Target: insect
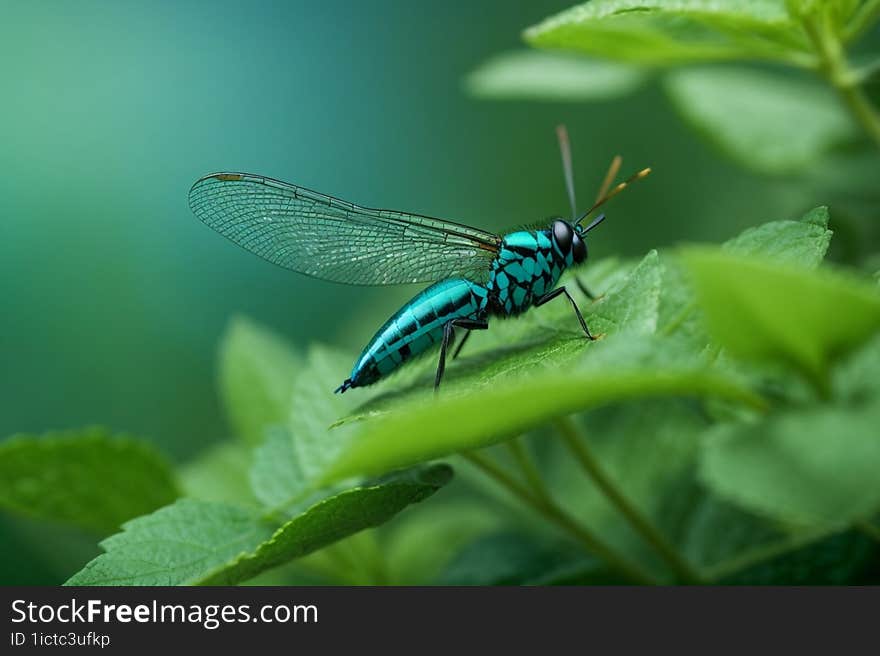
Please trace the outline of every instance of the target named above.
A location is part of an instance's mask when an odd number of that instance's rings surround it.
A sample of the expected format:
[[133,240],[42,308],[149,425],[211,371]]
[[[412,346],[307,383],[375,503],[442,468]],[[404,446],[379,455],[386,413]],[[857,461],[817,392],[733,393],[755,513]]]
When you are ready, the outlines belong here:
[[425,282],[434,283],[407,303],[382,326],[362,352],[350,374],[335,391],[339,393],[375,383],[414,356],[439,343],[440,351],[434,386],[439,387],[456,327],[466,331],[452,357],[456,357],[473,330],[487,330],[490,316],[512,317],[564,295],[569,301],[586,339],[594,339],[575,300],[564,286],[556,286],[562,272],[587,260],[586,235],[606,218],[602,213],[584,227],[583,223],[593,212],[635,180],[645,177],[651,171],[647,167],[608,191],[620,167],[620,157],[614,158],[593,207],[577,216],[569,140],[564,125],[557,128],[572,219],[554,218],[542,227],[515,231],[501,236],[452,222],[398,211],[366,208],[278,180],[246,173],[215,173],[199,179],[189,192],[190,208],[200,220],[241,247],[277,265],[318,278],[355,285],[384,285]]

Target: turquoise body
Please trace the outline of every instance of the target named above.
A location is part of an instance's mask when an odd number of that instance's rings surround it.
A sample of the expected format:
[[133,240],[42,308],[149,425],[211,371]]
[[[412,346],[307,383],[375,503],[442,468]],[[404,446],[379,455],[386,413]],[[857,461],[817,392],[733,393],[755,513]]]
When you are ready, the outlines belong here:
[[497,257],[493,261],[488,281],[485,285],[462,278],[452,278],[439,281],[418,294],[384,324],[365,348],[340,390],[372,384],[399,367],[410,358],[428,349],[442,340],[445,325],[456,318],[484,322],[491,316],[514,316],[527,310],[543,295],[553,290],[564,270],[572,264],[571,248],[564,254],[553,238],[551,229],[512,232],[503,238]]

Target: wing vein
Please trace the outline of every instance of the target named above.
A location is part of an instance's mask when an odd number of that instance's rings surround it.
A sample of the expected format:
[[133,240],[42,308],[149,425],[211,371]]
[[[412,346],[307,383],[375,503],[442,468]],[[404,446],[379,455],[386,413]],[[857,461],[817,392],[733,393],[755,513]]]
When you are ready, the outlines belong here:
[[260,176],[236,173],[218,173],[199,179],[190,191],[190,207],[200,220],[243,248],[280,266],[308,275],[348,284],[375,285],[428,282],[447,277],[460,276],[484,282],[501,241],[496,235],[460,224],[403,212],[365,208],[297,186]]

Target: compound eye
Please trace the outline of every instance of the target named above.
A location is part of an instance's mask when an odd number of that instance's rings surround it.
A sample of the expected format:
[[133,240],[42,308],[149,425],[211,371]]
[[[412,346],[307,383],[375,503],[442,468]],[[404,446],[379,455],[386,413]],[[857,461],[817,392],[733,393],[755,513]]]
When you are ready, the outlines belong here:
[[567,254],[571,248],[574,232],[570,224],[561,220],[555,220],[552,225],[552,230],[554,239],[560,250],[563,254]]
[[582,263],[587,257],[587,247],[585,242],[579,235],[575,234],[573,237],[572,248],[572,255],[575,263]]

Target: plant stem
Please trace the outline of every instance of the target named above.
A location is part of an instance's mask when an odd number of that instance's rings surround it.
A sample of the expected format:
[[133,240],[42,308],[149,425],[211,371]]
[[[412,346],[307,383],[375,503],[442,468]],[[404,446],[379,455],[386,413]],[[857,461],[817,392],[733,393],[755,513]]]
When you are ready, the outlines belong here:
[[507,447],[523,474],[526,480],[532,489],[533,494],[538,497],[550,500],[551,496],[543,480],[539,471],[523,444],[521,442],[519,437],[506,442]]
[[508,490],[539,513],[546,519],[561,528],[590,552],[600,558],[623,574],[632,581],[640,584],[655,585],[660,583],[654,576],[616,552],[585,528],[581,526],[550,498],[537,497],[493,461],[475,452],[465,452],[460,455]]
[[704,575],[710,582],[715,583],[731,575],[775,558],[824,538],[832,534],[827,531],[823,531],[812,534],[797,536],[757,547],[739,556],[736,556],[704,570]]
[[845,35],[847,42],[857,38],[874,24],[880,14],[880,0],[866,0],[859,8],[851,19],[847,27]]
[[605,496],[623,515],[631,525],[656,551],[683,582],[694,584],[701,584],[705,582],[700,572],[684,559],[678,551],[659,531],[626,497],[606,473],[580,435],[578,430],[570,417],[564,417],[553,422],[565,443],[583,469]]
[[[715,583],[731,575],[771,560],[790,552],[827,538],[843,530],[839,529],[822,530],[804,535],[799,535],[757,547],[740,555],[724,561],[704,570],[704,575],[710,583]],[[868,520],[855,522],[854,527],[866,535],[880,542],[880,527]]]
[[820,71],[836,92],[855,120],[879,147],[880,145],[880,115],[867,98],[859,84],[858,76],[851,70],[844,48],[835,31],[827,9],[818,13],[802,16],[802,23],[808,36],[813,43],[820,60]]
[[855,77],[859,84],[862,84],[874,76],[880,74],[880,59],[878,59],[863,65],[853,71]]

